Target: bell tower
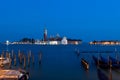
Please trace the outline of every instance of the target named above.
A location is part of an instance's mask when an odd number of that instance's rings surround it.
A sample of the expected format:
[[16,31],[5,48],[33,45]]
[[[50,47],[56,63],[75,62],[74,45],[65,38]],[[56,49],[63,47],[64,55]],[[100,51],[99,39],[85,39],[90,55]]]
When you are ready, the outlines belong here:
[[42,40],[47,41],[47,29],[45,27],[44,32],[44,39]]

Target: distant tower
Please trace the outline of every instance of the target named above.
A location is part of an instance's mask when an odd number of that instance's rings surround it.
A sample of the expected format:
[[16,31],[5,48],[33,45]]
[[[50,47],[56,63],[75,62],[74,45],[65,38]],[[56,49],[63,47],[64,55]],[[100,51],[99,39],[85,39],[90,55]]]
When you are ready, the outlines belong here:
[[44,41],[47,41],[47,29],[45,27],[44,32]]

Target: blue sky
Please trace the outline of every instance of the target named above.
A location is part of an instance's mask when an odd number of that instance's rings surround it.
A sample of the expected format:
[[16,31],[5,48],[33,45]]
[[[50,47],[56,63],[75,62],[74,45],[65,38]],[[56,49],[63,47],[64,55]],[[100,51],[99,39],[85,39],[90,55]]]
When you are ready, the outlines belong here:
[[45,24],[48,31],[48,35],[55,35],[59,32],[60,36],[66,36],[70,38],[74,38],[81,39],[84,41],[99,40],[120,40],[120,4],[119,6],[120,1],[118,0],[1,0],[0,3],[0,41],[11,40],[9,41],[18,40],[24,37],[28,37],[37,39],[41,39],[43,36],[43,32]]

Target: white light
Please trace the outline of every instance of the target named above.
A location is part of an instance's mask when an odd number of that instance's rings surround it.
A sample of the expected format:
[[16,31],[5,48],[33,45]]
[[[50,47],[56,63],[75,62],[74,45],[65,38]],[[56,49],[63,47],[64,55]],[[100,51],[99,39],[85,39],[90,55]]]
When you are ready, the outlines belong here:
[[7,45],[9,45],[9,41],[7,39],[6,44]]

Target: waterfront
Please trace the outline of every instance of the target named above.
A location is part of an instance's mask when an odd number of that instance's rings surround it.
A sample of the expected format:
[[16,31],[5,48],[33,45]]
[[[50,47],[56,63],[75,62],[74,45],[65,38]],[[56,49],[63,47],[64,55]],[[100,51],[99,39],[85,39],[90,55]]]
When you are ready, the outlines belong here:
[[[101,52],[102,50],[101,56],[102,54],[105,58],[106,57],[109,55],[113,56],[114,57],[116,56],[115,53],[102,53],[108,51],[114,52],[116,47],[117,51],[119,51],[120,47],[119,45],[115,46],[99,45],[90,45],[86,44],[76,45],[56,45],[52,46],[48,45],[26,45],[28,44],[22,45],[9,45],[7,46],[2,44],[1,43],[0,48],[1,54],[3,50],[7,50],[10,51],[14,50],[15,54],[19,54],[18,53],[19,50],[25,54],[26,54],[26,56],[30,49],[35,58],[35,64],[30,63],[30,67],[26,67],[26,70],[29,71],[30,75],[30,80],[100,80],[99,75],[98,77],[98,72],[97,67],[96,67],[92,58],[92,54],[93,55],[97,56],[99,54],[94,52]],[[81,64],[81,58],[83,58],[87,60],[90,65],[90,69],[87,71],[85,70]],[[112,80],[119,80],[120,76],[119,78],[120,73],[117,71],[113,70],[112,73]],[[78,57],[75,53],[75,50],[76,48],[79,49],[80,52],[85,52],[80,54]],[[41,51],[42,53],[42,61],[40,65],[39,63],[39,58],[38,56]],[[109,77],[109,70],[102,70],[105,74],[106,72],[107,77]],[[24,67],[22,66],[18,66],[18,62],[16,67],[13,66],[12,68],[16,68],[17,69],[21,67],[22,68]],[[93,53],[86,53],[88,52],[92,52]],[[119,53],[118,54],[120,57]]]

